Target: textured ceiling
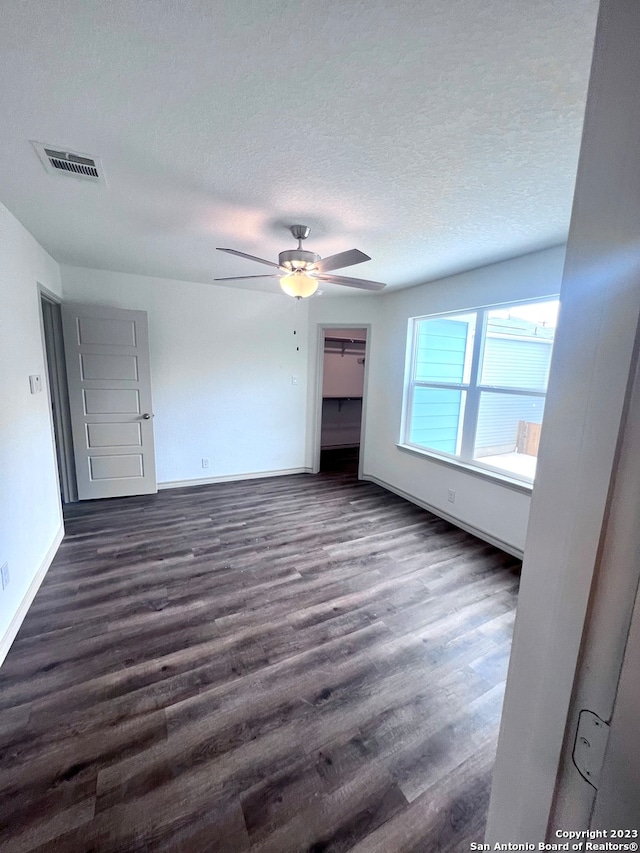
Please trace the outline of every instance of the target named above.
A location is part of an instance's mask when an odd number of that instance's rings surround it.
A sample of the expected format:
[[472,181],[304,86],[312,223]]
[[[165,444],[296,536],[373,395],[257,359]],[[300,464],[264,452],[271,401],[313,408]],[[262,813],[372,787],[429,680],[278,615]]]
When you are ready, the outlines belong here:
[[[285,227],[298,221],[313,228],[306,247],[327,255],[356,246],[373,260],[343,272],[401,287],[564,241],[568,228],[597,8],[590,0],[267,0],[3,0],[0,31],[0,198],[56,259],[69,264],[206,282],[218,276],[267,273],[267,268],[214,251],[224,245],[269,258],[294,244]],[[108,185],[99,186],[45,173],[29,139],[101,157]],[[276,282],[258,280],[237,286],[277,288]],[[360,293],[346,288],[323,286],[325,293]]]

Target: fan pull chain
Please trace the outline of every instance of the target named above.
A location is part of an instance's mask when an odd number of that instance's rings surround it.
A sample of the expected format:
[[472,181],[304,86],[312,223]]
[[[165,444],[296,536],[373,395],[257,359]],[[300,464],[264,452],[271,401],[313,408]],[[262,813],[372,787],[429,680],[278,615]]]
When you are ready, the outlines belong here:
[[299,311],[298,305],[300,301],[300,297],[295,297],[294,316],[294,329],[293,334],[295,338],[296,348],[296,352],[300,352],[300,349],[297,337],[297,330]]

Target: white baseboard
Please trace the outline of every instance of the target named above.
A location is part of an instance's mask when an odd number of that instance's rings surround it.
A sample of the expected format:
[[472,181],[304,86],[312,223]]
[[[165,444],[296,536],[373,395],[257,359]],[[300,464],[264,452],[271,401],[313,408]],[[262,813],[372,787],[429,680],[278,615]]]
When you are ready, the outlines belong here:
[[363,473],[361,479],[373,482],[383,488],[424,509],[473,535],[518,558],[523,559],[523,551],[491,534],[463,521],[436,507],[372,475]]
[[64,536],[64,527],[61,525],[37,572],[4,635],[0,641],[0,667],[4,661],[15,638],[40,587],[55,556]]
[[221,483],[281,476],[304,473],[312,473],[311,467],[300,467],[302,468],[282,469],[270,471],[253,472],[241,474],[225,475],[216,477],[174,481],[159,482],[157,485],[159,490]]

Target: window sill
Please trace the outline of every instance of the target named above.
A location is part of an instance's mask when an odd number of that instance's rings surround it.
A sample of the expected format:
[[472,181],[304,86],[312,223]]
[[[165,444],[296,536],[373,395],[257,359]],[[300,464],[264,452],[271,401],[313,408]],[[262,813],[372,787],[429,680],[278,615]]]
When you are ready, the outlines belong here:
[[533,484],[519,479],[478,466],[473,465],[451,457],[444,456],[401,443],[397,443],[396,447],[400,450],[429,460],[433,462],[457,469],[476,477],[487,480],[518,492],[530,495],[533,489]]

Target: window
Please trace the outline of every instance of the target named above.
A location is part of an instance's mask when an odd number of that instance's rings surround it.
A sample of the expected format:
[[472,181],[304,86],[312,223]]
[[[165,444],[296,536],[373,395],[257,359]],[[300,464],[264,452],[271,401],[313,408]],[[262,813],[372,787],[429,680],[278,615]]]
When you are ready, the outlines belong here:
[[488,307],[462,313],[415,318],[410,321],[411,348],[408,385],[406,392],[403,443],[411,447],[458,459],[466,463],[530,482],[534,479],[542,418],[559,303],[557,299]]

